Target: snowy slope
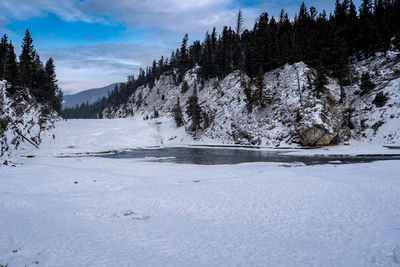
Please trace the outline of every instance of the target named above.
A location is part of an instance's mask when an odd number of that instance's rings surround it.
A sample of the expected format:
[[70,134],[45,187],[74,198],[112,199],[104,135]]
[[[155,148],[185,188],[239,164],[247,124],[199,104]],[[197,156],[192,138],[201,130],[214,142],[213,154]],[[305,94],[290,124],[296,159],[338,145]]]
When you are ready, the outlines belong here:
[[[265,85],[264,92],[270,94],[275,100],[264,108],[256,107],[250,114],[247,110],[244,86],[250,86],[253,92],[257,89],[249,78],[235,71],[220,81],[213,79],[201,84],[197,78],[196,69],[187,72],[184,78],[190,88],[185,94],[180,93],[182,85],[176,85],[172,76],[163,76],[158,80],[153,88],[142,87],[137,90],[124,105],[107,109],[103,112],[105,117],[112,118],[135,116],[145,118],[152,117],[155,109],[161,116],[172,117],[171,112],[179,97],[183,112],[188,99],[193,93],[193,88],[197,88],[199,100],[202,109],[212,121],[210,126],[194,134],[195,139],[201,142],[235,144],[255,144],[268,146],[323,145],[346,141],[350,139],[379,144],[400,144],[400,127],[398,110],[400,110],[399,87],[400,58],[393,51],[386,54],[378,54],[372,58],[353,64],[354,84],[341,89],[337,81],[329,77],[329,83],[326,87],[326,96],[319,99],[313,95],[310,85],[317,72],[303,63],[288,65],[265,74],[264,81]],[[361,75],[367,71],[371,72],[376,88],[368,95],[361,97],[354,93],[359,89]],[[378,108],[372,103],[378,91],[386,93],[391,98],[384,107]],[[186,130],[191,123],[186,115]],[[350,120],[354,127],[347,126]],[[349,110],[353,111],[349,116]]]
[[[355,71],[359,73],[369,72],[376,86],[373,92],[362,97],[357,97],[353,95],[359,88],[356,86],[346,88],[349,96],[347,100],[348,107],[353,110],[353,121],[355,128],[352,132],[352,136],[357,140],[365,141],[380,144],[400,144],[400,58],[398,54],[389,51],[386,55],[379,52],[376,57],[361,61],[354,65]],[[378,91],[384,93],[389,99],[384,107],[377,107],[372,103]]]
[[[35,99],[29,94],[28,90],[20,90],[12,96],[8,96],[6,89],[6,82],[0,80],[0,164],[16,149],[22,149],[37,146],[41,143],[41,139],[46,130],[50,129],[58,118],[57,114],[46,107],[37,103]],[[33,144],[29,144],[30,140]]]

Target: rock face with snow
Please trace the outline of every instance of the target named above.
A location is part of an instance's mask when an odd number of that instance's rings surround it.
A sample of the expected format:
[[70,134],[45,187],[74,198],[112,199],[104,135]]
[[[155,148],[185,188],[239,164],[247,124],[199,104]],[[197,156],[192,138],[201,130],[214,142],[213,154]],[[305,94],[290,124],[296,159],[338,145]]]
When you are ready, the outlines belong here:
[[[256,105],[250,110],[245,92],[250,90],[254,94],[258,91],[253,80],[238,71],[233,72],[221,80],[213,79],[202,82],[198,79],[196,69],[188,71],[184,77],[190,89],[182,90],[183,83],[177,85],[172,75],[160,77],[152,88],[148,86],[139,87],[124,105],[105,109],[103,113],[105,118],[114,118],[134,116],[140,116],[145,119],[157,116],[172,116],[172,112],[179,98],[184,115],[185,127],[189,132],[192,121],[185,113],[188,99],[196,90],[198,97],[198,102],[201,107],[202,120],[200,129],[192,133],[195,139],[206,142],[212,142],[277,146],[293,145],[314,146],[322,146],[352,139],[371,142],[390,143],[399,143],[400,139],[399,111],[400,107],[399,93],[400,75],[400,57],[394,52],[379,54],[372,58],[352,64],[351,69],[353,76],[352,85],[341,87],[336,79],[329,78],[323,95],[319,98],[315,96],[312,84],[317,72],[301,62],[279,68],[264,74],[264,93],[269,101],[264,106]],[[368,71],[377,87],[368,94],[360,96],[360,76]],[[377,104],[376,99],[378,94],[389,100],[382,105]]]
[[0,80],[0,158],[2,159],[9,155],[13,150],[18,149],[23,142],[32,143],[28,145],[36,146],[40,145],[42,132],[52,127],[54,123],[58,118],[58,115],[53,111],[45,106],[38,104],[36,100],[31,96],[28,90],[20,90],[12,96],[8,95],[6,88],[6,82]]

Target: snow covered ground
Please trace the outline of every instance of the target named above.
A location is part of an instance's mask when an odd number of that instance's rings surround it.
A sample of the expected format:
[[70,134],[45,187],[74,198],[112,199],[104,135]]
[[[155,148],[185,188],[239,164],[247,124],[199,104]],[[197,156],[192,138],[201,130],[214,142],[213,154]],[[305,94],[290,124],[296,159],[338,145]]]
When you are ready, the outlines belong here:
[[[54,131],[56,138],[44,140],[40,151],[31,148],[25,143],[25,150],[17,151],[10,160],[16,167],[0,166],[0,265],[13,266],[254,266],[400,266],[400,177],[398,173],[399,161],[383,161],[365,164],[282,167],[287,165],[272,163],[250,163],[234,165],[199,165],[146,162],[140,159],[114,159],[87,157],[61,158],[56,156],[64,153],[97,152],[147,146],[187,144],[193,140],[179,129],[174,130],[166,119],[158,122],[129,119],[112,120],[80,120],[59,122]],[[360,151],[372,153],[378,148],[358,144],[334,148],[289,153],[330,153],[334,151]],[[379,147],[383,152],[395,151]]]

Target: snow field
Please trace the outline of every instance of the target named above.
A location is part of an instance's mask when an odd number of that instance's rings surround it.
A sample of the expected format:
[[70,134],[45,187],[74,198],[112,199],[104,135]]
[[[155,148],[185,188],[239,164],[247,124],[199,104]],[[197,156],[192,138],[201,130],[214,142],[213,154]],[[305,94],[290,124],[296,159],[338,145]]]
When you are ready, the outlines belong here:
[[[11,266],[230,266],[398,266],[400,262],[400,181],[398,173],[398,161],[384,161],[365,164],[312,166],[265,163],[251,163],[235,165],[215,165],[211,166],[146,162],[140,159],[114,159],[87,157],[61,158],[56,155],[121,149],[157,145],[185,142],[187,135],[168,126],[168,121],[158,124],[130,119],[114,120],[80,120],[61,122],[56,126],[56,139],[45,140],[40,150],[26,149],[16,152],[11,160],[17,167],[0,166],[0,264]],[[373,151],[354,144],[348,150]],[[336,151],[344,151],[349,146],[342,146]],[[21,157],[34,154],[33,158]],[[318,153],[327,151],[321,148]]]

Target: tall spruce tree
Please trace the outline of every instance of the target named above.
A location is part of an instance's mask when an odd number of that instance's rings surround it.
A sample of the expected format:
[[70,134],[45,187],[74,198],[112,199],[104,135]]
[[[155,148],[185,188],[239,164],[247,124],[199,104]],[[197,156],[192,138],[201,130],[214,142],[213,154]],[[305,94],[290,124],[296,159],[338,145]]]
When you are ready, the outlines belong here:
[[177,103],[176,104],[172,110],[172,111],[177,128],[178,127],[180,127],[184,125],[184,121],[182,111],[180,104],[180,99],[178,96],[177,101]]
[[264,82],[264,72],[262,67],[260,65],[259,70],[258,75],[257,75],[255,84],[256,86],[256,94],[253,96],[257,99],[255,99],[260,107],[264,107],[266,103],[265,95],[264,90],[265,85]]
[[23,37],[22,50],[19,59],[20,74],[21,80],[22,85],[27,87],[30,88],[32,87],[34,71],[35,50],[34,51],[33,41],[30,34],[29,30],[26,30],[25,35],[24,39]]
[[16,90],[16,88],[19,84],[20,83],[19,78],[19,74],[17,61],[17,57],[14,51],[14,47],[11,41],[8,46],[5,65],[4,67],[4,71],[3,75],[4,79],[8,81],[10,83],[9,92],[13,94]]
[[54,62],[53,58],[50,57],[46,62],[45,69],[44,67],[45,73],[45,81],[43,91],[44,89],[45,94],[45,98],[54,109],[56,111],[59,113],[61,112],[62,98],[62,93],[57,83],[58,81],[56,75]]
[[35,97],[42,101],[46,101],[48,100],[48,96],[43,88],[45,83],[46,83],[45,71],[44,66],[41,60],[39,55],[35,50],[34,55],[34,59],[32,72],[32,76],[31,87],[28,87],[32,90],[31,91]]
[[320,65],[317,69],[317,72],[316,77],[313,82],[313,87],[314,95],[318,98],[320,98],[322,94],[324,94],[326,90],[326,87],[324,87],[328,84],[328,80],[327,80],[324,68],[321,66]]
[[191,126],[190,124],[189,131],[190,131],[194,133],[199,129],[201,128],[202,116],[201,118],[202,111],[200,106],[198,103],[198,99],[197,90],[194,88],[192,96],[190,96],[187,102],[187,106],[186,113],[188,116],[192,121]]
[[9,46],[8,39],[7,35],[4,34],[0,41],[0,79],[5,79],[4,73],[6,65],[8,53]]

